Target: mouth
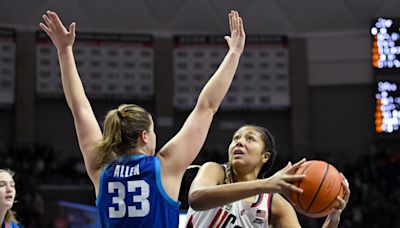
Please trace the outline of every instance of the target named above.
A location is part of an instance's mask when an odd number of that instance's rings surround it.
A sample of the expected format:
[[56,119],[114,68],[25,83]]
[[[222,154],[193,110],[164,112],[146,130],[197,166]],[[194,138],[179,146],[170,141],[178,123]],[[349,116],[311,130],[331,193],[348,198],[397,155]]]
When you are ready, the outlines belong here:
[[244,155],[244,152],[243,151],[239,149],[235,149],[233,152],[233,158],[238,158]]
[[6,196],[5,199],[10,201],[14,200],[14,197],[12,196]]

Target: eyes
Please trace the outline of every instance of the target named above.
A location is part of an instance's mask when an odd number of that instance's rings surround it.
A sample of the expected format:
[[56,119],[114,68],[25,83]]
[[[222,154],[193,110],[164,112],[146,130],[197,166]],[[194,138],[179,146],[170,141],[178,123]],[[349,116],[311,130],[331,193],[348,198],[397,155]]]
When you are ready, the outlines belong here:
[[[255,136],[251,135],[247,135],[243,137],[245,138],[245,140],[249,142],[256,142],[257,140],[257,138]],[[239,140],[242,136],[241,135],[237,135],[233,137],[233,140],[234,142]]]
[[[0,187],[4,187],[8,184],[7,183],[6,181],[0,181]],[[16,182],[12,181],[10,182],[9,183],[12,188],[15,188],[15,183]]]

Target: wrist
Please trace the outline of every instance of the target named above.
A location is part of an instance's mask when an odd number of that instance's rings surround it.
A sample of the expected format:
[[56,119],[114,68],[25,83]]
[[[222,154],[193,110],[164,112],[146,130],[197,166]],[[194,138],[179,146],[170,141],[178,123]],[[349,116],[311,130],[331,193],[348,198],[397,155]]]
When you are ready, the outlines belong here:
[[67,47],[58,48],[57,51],[59,55],[67,53],[72,51],[72,46],[65,46]]
[[333,218],[328,217],[325,222],[323,228],[337,228],[340,222],[340,218],[336,219],[331,219]]
[[229,49],[228,54],[235,56],[240,57],[243,52],[243,50],[237,50]]
[[269,179],[261,179],[257,180],[258,182],[259,188],[261,192],[266,193],[273,193],[273,189],[272,191],[271,186],[268,180]]

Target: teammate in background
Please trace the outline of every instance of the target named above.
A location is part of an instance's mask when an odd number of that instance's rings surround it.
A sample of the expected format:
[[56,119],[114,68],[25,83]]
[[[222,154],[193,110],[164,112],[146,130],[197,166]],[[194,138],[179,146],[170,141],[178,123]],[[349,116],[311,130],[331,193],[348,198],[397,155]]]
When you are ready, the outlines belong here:
[[[271,169],[277,153],[273,137],[265,128],[253,125],[244,125],[235,132],[228,149],[229,161],[223,165],[212,162],[205,163],[199,170],[191,185],[189,192],[189,207],[186,227],[266,227],[295,228],[300,226],[295,210],[292,206],[283,196],[289,199],[289,191],[302,192],[302,190],[290,182],[302,179],[305,175],[296,175],[295,171],[306,159],[300,161],[293,165],[289,161],[288,165],[270,177],[265,179],[267,172]],[[337,201],[339,206],[331,211],[322,227],[329,228],[337,227],[340,220],[340,215],[349,200],[350,192],[348,182],[341,173],[343,179],[342,184],[345,194],[344,199],[338,196]]]
[[12,171],[4,169],[0,169],[0,220],[1,228],[19,228],[18,222],[15,217],[14,213],[11,209],[13,206],[16,194],[15,183],[13,178],[14,174]]
[[83,88],[75,63],[72,48],[75,38],[75,30],[76,24],[72,23],[67,31],[55,12],[47,11],[47,15],[42,15],[46,24],[40,23],[40,27],[49,35],[57,49],[61,70],[63,88],[68,105],[72,113],[80,147],[88,174],[95,188],[97,203],[101,221],[103,227],[178,227],[179,206],[178,197],[183,175],[186,169],[197,156],[205,140],[214,115],[228,90],[238,65],[245,43],[245,34],[241,17],[236,11],[230,11],[229,20],[231,35],[224,37],[228,44],[229,50],[220,66],[201,91],[196,105],[180,130],[155,156],[156,138],[152,116],[145,109],[133,104],[119,106],[108,113],[105,120],[103,135]]

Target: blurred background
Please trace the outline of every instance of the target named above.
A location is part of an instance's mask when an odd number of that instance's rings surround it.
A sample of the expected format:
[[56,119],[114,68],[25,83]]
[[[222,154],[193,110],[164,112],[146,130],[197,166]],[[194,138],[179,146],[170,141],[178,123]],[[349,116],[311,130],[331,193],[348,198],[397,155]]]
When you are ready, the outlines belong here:
[[[71,115],[63,96],[56,50],[45,34],[40,31],[38,24],[46,10],[56,11],[66,25],[77,21],[77,35],[74,51],[79,71],[99,122],[103,121],[107,111],[123,103],[136,103],[148,109],[154,116],[159,148],[178,131],[194,105],[200,89],[220,64],[227,50],[223,37],[229,33],[227,14],[232,9],[239,11],[244,20],[247,35],[246,48],[232,86],[215,118],[203,149],[194,164],[202,164],[207,161],[226,162],[227,148],[234,131],[243,124],[252,123],[267,127],[276,138],[278,155],[274,171],[280,169],[289,161],[296,161],[302,158],[326,160],[336,166],[349,180],[352,193],[349,204],[343,213],[340,227],[400,227],[400,189],[400,145],[399,140],[400,98],[400,40],[400,2],[396,0],[375,1],[369,0],[306,0],[302,1],[274,0],[221,1],[211,0],[173,0],[169,1],[151,0],[114,1],[102,0],[91,1],[83,0],[56,1],[42,0],[0,0],[0,167],[9,168],[16,171],[17,202],[14,207],[20,221],[27,227],[96,227],[96,215],[94,190],[86,173],[79,149]],[[181,190],[182,214],[187,210],[187,190],[195,171],[188,171]],[[319,227],[324,220],[309,219],[299,215],[303,227]]]

